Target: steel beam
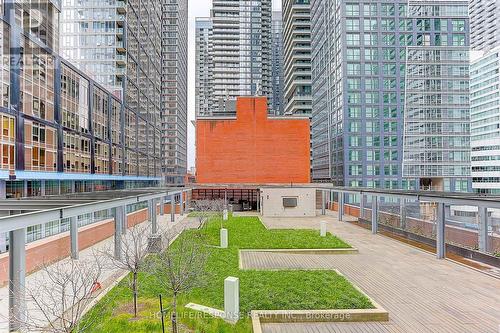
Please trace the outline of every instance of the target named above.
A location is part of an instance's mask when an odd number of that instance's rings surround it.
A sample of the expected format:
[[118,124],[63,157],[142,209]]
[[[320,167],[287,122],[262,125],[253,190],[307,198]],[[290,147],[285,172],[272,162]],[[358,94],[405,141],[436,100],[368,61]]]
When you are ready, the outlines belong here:
[[79,257],[78,233],[78,223],[77,218],[78,217],[74,216],[70,218],[70,227],[71,257],[73,259],[78,259]]
[[436,225],[437,223],[436,230],[436,256],[438,259],[442,259],[446,257],[445,242],[445,222],[446,218],[445,213],[445,203],[438,203],[438,211]]
[[26,261],[26,252],[25,248],[26,244],[26,228],[14,230],[9,232],[9,331],[19,331],[21,324],[26,316],[25,291]]
[[378,231],[378,197],[376,196],[372,196],[372,203],[371,222],[372,227],[371,225],[372,234],[376,234]]
[[479,238],[478,240],[479,250],[482,252],[487,252],[488,250],[488,219],[489,221],[488,212],[488,208],[486,207],[478,207],[478,215],[479,219],[478,224],[478,234]]

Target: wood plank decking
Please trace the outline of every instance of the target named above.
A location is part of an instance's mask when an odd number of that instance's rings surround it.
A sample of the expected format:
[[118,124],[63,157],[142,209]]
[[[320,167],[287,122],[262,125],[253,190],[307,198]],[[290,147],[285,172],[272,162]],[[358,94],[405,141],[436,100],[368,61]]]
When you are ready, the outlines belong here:
[[319,221],[324,220],[328,221],[328,230],[359,249],[359,254],[345,255],[318,255],[288,254],[268,252],[246,252],[241,257],[243,268],[260,269],[337,269],[387,310],[390,315],[389,323],[319,323],[267,324],[263,325],[263,333],[324,332],[437,332],[441,333],[456,332],[500,333],[500,280],[482,273],[447,260],[439,260],[433,255],[392,239],[379,235],[373,235],[367,230],[345,222],[338,222],[334,216],[320,216],[315,218],[263,218],[263,222],[270,228],[314,228],[319,230]]

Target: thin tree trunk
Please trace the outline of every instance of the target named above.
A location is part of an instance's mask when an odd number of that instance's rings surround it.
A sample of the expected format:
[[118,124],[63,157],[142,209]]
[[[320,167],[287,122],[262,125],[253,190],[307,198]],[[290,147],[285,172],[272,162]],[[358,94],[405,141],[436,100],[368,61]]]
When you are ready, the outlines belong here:
[[137,286],[137,272],[134,272],[133,275],[133,293],[134,311],[134,317],[137,318],[137,299],[138,295]]
[[172,325],[172,333],[177,333],[177,295],[174,291],[173,296],[173,302],[172,304],[173,306],[171,319]]

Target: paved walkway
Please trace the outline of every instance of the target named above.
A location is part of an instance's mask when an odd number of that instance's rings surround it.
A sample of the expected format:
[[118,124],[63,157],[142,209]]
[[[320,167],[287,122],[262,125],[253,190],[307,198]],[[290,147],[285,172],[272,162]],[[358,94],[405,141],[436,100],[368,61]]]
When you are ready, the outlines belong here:
[[[174,223],[170,222],[170,214],[166,214],[163,216],[158,216],[158,225],[161,231],[172,230],[172,233],[178,233],[187,228],[198,226],[196,220],[185,216],[176,215]],[[98,243],[93,246],[79,252],[79,260],[91,260],[95,253],[106,251],[108,251],[113,248],[114,237],[111,237]],[[8,286],[0,287],[0,333],[8,332]],[[117,278],[123,275],[124,271],[117,269],[109,262],[104,264],[101,281],[104,289],[105,288],[115,282]],[[28,275],[26,278],[26,287],[31,288],[41,283],[48,283],[44,277],[45,275],[41,271]],[[26,308],[33,308],[29,303]],[[71,259],[67,258],[62,260],[68,261]]]
[[267,324],[263,326],[264,333],[325,332],[437,332],[441,333],[456,332],[500,333],[500,280],[482,273],[447,260],[439,260],[433,255],[392,239],[379,235],[372,235],[369,230],[344,222],[338,222],[335,216],[321,216],[314,218],[263,218],[263,222],[270,228],[310,228],[319,229],[319,223],[322,219],[328,222],[328,230],[358,248],[361,253],[352,255],[310,255],[255,252],[243,257],[245,267],[276,269],[338,269],[352,282],[362,289],[389,312],[391,321],[384,323],[323,323]]

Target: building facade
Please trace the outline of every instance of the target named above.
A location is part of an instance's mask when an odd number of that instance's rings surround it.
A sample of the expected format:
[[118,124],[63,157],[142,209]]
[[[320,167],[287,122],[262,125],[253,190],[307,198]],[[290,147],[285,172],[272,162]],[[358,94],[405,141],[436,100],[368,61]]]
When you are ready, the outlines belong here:
[[161,98],[162,159],[165,184],[170,185],[183,185],[187,172],[187,97],[188,59],[188,0],[162,0],[162,38],[161,55],[162,59]]
[[[335,185],[414,189],[420,188],[421,182],[428,174],[403,174],[403,146],[406,141],[405,151],[422,148],[409,145],[411,137],[405,138],[405,106],[422,121],[406,132],[409,136],[415,130],[440,137],[440,128],[452,128],[446,136],[457,138],[459,150],[465,149],[469,135],[466,122],[464,127],[454,125],[468,119],[463,113],[468,107],[468,88],[459,85],[468,80],[468,61],[456,61],[457,54],[467,57],[466,49],[469,45],[467,7],[467,1],[446,1],[427,3],[407,1],[354,1],[344,2],[311,0],[312,62],[312,156],[312,175],[314,181],[333,181]],[[407,73],[417,76],[419,70],[430,72],[442,70],[454,76],[449,80],[438,78],[435,72],[432,82],[424,82],[422,86],[411,86],[411,94],[405,94]],[[462,154],[456,164],[460,172],[438,176],[450,178],[450,191],[463,190],[463,180],[471,179],[464,171],[466,154]],[[437,66],[424,67],[420,58],[433,56]],[[436,156],[445,156],[449,150],[443,146],[438,146],[434,152]],[[432,85],[443,88],[447,93],[432,90]],[[407,155],[406,166],[417,155]],[[437,126],[429,125],[432,121],[441,124]],[[446,188],[444,179],[441,183]]]
[[[113,94],[57,54],[59,39],[59,2],[49,0],[43,7],[26,1],[0,2],[2,12],[1,27],[1,51],[4,61],[0,64],[2,97],[0,111],[2,131],[1,144],[0,195],[9,197],[32,196],[157,184],[160,179],[159,169],[155,167],[160,162],[159,150],[155,144],[156,127],[142,118],[133,105],[124,103]],[[41,23],[33,24],[32,13],[37,13],[36,21]],[[151,108],[152,116],[156,110]]]
[[197,17],[195,23],[195,76],[195,112],[196,116],[205,116],[211,114],[211,108],[213,105],[213,87],[211,83],[213,79],[212,44],[212,22],[210,18],[205,18]]
[[498,34],[500,27],[500,22],[498,19],[500,12],[500,4],[498,1],[484,0],[471,0],[469,6],[471,43],[471,48],[474,50],[488,51],[495,47],[500,45],[500,37]]
[[311,102],[312,100],[311,91],[311,6],[309,0],[283,0],[284,44],[284,71],[285,83],[284,92],[285,114],[290,115],[311,115]]
[[272,16],[271,58],[272,78],[272,91],[270,105],[271,112],[276,115],[280,115],[284,113],[283,96],[284,75],[283,70],[284,63],[283,54],[283,28],[282,11],[273,11]]
[[196,124],[196,183],[201,184],[273,184],[310,183],[310,161],[309,156],[310,138],[309,121],[308,117],[282,117],[268,116],[267,101],[266,97],[239,97],[236,102],[236,115],[198,117]]
[[473,180],[472,185],[474,192],[496,194],[500,194],[500,48],[496,47],[473,61],[471,65],[471,80],[470,85],[471,107],[471,118],[472,174]]
[[215,0],[211,11],[212,31],[212,53],[211,58],[213,65],[213,78],[209,83],[212,87],[213,101],[202,102],[208,104],[212,114],[234,113],[234,104],[237,97],[259,95],[271,98],[272,90],[271,45],[271,26],[272,6],[271,0]]

